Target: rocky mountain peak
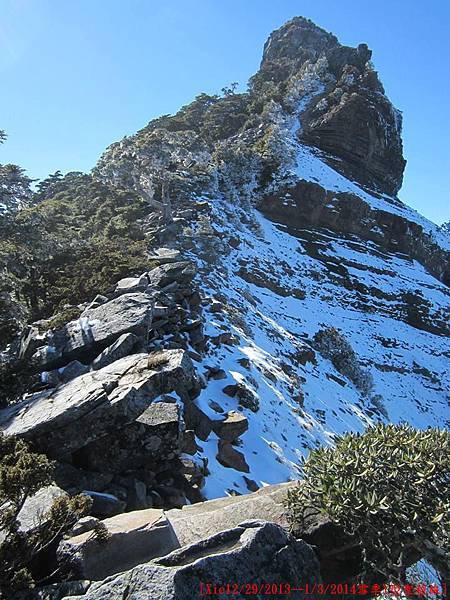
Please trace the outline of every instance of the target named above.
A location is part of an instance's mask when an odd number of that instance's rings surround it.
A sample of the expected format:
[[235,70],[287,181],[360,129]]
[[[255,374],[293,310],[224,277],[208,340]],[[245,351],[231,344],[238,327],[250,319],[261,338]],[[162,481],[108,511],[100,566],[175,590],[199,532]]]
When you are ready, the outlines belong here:
[[[302,548],[275,528],[255,524],[254,518],[284,523],[280,494],[295,480],[303,475],[299,463],[313,448],[332,445],[339,435],[383,423],[407,422],[417,428],[443,427],[448,415],[450,241],[448,224],[439,228],[395,198],[404,170],[400,113],[392,106],[370,61],[371,52],[365,44],[352,48],[300,16],[274,32],[265,45],[261,67],[244,94],[225,87],[223,95],[200,94],[174,115],[165,115],[106,149],[93,172],[50,176],[43,187],[36,205],[9,217],[0,233],[4,258],[0,296],[0,434],[21,438],[55,462],[55,483],[62,489],[47,490],[44,495],[85,493],[92,501],[91,514],[60,545],[57,558],[81,579],[100,579],[130,568],[127,574],[92,585],[84,598],[94,600],[139,580],[145,598],[156,598],[144,574],[154,567],[150,578],[165,598],[172,597],[167,569],[185,582],[199,558],[226,549],[226,572],[245,582],[241,565],[251,564],[251,554],[233,555],[251,546],[260,560],[258,540],[263,540],[265,565],[291,550],[297,558]],[[158,567],[141,564],[178,546],[201,541],[200,545],[167,558]],[[90,535],[98,519],[102,519],[105,545]],[[306,581],[304,574],[285,570],[282,580]],[[320,547],[321,531],[314,529],[309,542]],[[338,574],[342,578],[343,557],[337,554]],[[228,496],[202,508],[202,501]],[[217,571],[202,571],[213,582]],[[235,528],[217,540],[225,526]]]
[[[360,43],[356,48],[342,45],[338,41],[337,37],[314,24],[311,20],[300,17],[295,17],[278,29],[271,33],[264,46],[260,71],[267,71],[271,76],[276,75],[279,81],[285,74],[287,69],[290,75],[297,73],[307,61],[315,62],[321,58],[326,58],[328,70],[336,79],[340,78],[348,67],[354,67],[360,76],[373,69],[369,63],[372,52],[365,43]],[[380,91],[385,92],[378,80],[378,86],[374,86],[374,82],[371,83],[372,87],[378,87]],[[278,70],[277,75],[272,71]]]
[[264,46],[261,69],[271,61],[278,61],[283,58],[298,61],[301,56],[317,57],[322,52],[335,47],[339,45],[337,38],[332,34],[317,26],[310,20],[303,17],[295,17],[276,30],[271,33]]
[[294,79],[305,78],[306,73],[313,71],[320,76],[322,88],[305,101],[307,109],[302,116],[301,140],[327,153],[326,160],[340,172],[370,189],[395,196],[401,186],[406,162],[403,157],[401,133],[402,122],[400,113],[387,98],[383,87],[370,61],[372,52],[364,42],[355,48],[341,45],[337,38],[303,17],[296,17],[271,34],[265,44],[260,70],[252,80],[254,90],[258,93],[269,84],[290,88]]

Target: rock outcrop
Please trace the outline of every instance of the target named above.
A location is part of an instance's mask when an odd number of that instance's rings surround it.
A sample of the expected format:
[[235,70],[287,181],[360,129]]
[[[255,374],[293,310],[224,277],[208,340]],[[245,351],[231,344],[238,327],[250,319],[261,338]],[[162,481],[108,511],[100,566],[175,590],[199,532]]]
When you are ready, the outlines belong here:
[[145,336],[152,322],[152,300],[146,293],[135,293],[122,295],[101,305],[96,308],[88,309],[76,320],[68,323],[62,328],[58,330],[52,330],[43,336],[39,332],[32,328],[22,343],[21,358],[30,360],[41,370],[49,370],[67,363],[74,359],[85,359],[93,356],[125,333],[132,333],[138,336]]
[[123,358],[99,370],[82,376],[57,389],[37,393],[18,404],[6,409],[0,413],[0,428],[6,435],[14,435],[33,441],[35,447],[55,458],[64,456],[85,446],[90,442],[105,435],[113,429],[129,424],[142,414],[152,401],[161,394],[176,390],[182,395],[187,395],[195,386],[196,379],[191,360],[182,350],[167,350],[159,364],[152,366],[147,355],[139,354]]
[[48,512],[51,508],[54,501],[58,498],[63,497],[67,497],[67,493],[56,485],[49,485],[41,489],[32,496],[28,497],[25,501],[18,515],[19,531],[23,532],[30,535],[48,522]]
[[177,509],[172,509],[166,512],[167,517],[172,525],[180,545],[181,546],[189,545],[216,534],[230,527],[234,527],[243,521],[252,520],[264,520],[273,522],[283,527],[288,527],[288,523],[284,503],[287,491],[297,484],[290,482],[274,485],[264,486],[255,493],[238,496],[232,496],[211,500]]
[[107,519],[102,521],[108,539],[100,540],[93,531],[87,531],[63,541],[60,545],[58,551],[58,561],[77,578],[99,581],[113,574],[132,568],[153,558],[164,556],[180,546],[170,523],[161,509],[148,509],[128,513]]
[[[129,571],[112,576],[101,582],[93,583],[82,597],[87,600],[112,599],[121,599],[126,595],[130,598],[145,600],[195,600],[204,593],[208,593],[207,585],[213,582],[219,587],[228,583],[240,582],[255,586],[254,598],[265,598],[264,585],[285,582],[298,582],[311,585],[321,582],[318,561],[312,549],[305,543],[292,537],[280,527],[274,524],[255,521],[250,521],[216,535],[201,542],[175,551],[161,559],[137,566]],[[292,590],[290,596],[299,600],[306,597],[303,591]],[[74,595],[65,600],[76,600]],[[225,597],[225,591],[217,597]],[[242,592],[238,587],[235,591]],[[268,593],[272,589],[267,587]]]
[[403,216],[389,210],[389,204],[383,210],[379,208],[374,209],[369,203],[355,193],[330,191],[316,182],[301,180],[294,185],[280,190],[263,198],[259,207],[269,218],[293,228],[329,229],[339,235],[355,235],[362,240],[376,243],[384,252],[401,252],[422,264],[438,279],[450,286],[450,253],[441,247],[431,235],[420,224],[408,219],[407,215]]
[[254,78],[260,85],[262,81],[284,81],[302,71],[306,66],[323,61],[327,76],[323,78],[323,91],[315,95],[301,116],[301,126],[300,139],[326,153],[324,157],[337,171],[373,189],[395,195],[401,187],[405,162],[402,152],[401,128],[402,122],[401,113],[395,109],[385,95],[384,90],[370,62],[372,53],[364,43],[355,48],[342,46],[335,36],[323,30],[307,19],[296,17],[271,34],[264,47],[263,57],[259,73]]
[[181,416],[181,409],[176,403],[158,402],[150,405],[133,420],[128,425],[124,423],[120,429],[97,439],[84,446],[77,454],[78,461],[82,463],[85,468],[98,472],[108,472],[119,473],[138,469],[144,467],[149,470],[156,471],[158,466],[165,461],[173,459],[181,453],[184,426]]
[[287,492],[295,483],[263,487],[255,494],[222,498],[166,511],[155,509],[140,510],[126,513],[102,520],[104,535],[101,539],[96,535],[94,529],[99,521],[90,519],[80,524],[83,530],[62,541],[58,550],[58,559],[62,568],[76,577],[96,580],[100,580],[111,574],[126,570],[156,557],[162,557],[177,548],[199,543],[216,535],[245,521],[254,520],[270,521],[284,527],[288,526],[285,509],[283,503]]

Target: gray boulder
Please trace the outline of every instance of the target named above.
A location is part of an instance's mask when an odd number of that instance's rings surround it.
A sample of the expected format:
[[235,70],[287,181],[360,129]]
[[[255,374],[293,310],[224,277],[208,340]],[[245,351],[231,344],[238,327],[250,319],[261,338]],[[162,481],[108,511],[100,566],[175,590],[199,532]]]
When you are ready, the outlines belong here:
[[22,358],[30,358],[36,368],[42,370],[60,366],[67,364],[70,360],[88,358],[98,350],[101,350],[125,333],[133,333],[139,337],[146,335],[152,321],[152,298],[143,292],[122,295],[95,308],[85,310],[78,319],[70,322],[60,329],[50,331],[43,336],[32,330],[27,339],[22,345]]
[[55,485],[50,485],[42,488],[32,496],[27,498],[23,506],[18,515],[19,531],[30,533],[45,524],[46,520],[45,516],[51,508],[55,500],[60,497],[67,497],[67,493]]
[[70,532],[71,536],[77,536],[88,531],[92,531],[97,525],[100,522],[98,518],[91,516],[86,516],[79,519],[72,528]]
[[200,440],[205,441],[207,440],[212,430],[212,421],[193,401],[185,404],[184,409],[184,418],[187,428],[194,430],[195,434]]
[[92,368],[96,370],[100,369],[131,353],[133,349],[137,344],[139,340],[137,336],[131,333],[127,333],[120,336],[112,345],[107,347],[92,363]]
[[149,255],[150,260],[157,262],[160,265],[169,263],[180,262],[181,254],[178,250],[174,249],[161,247],[161,248],[155,250],[155,252]]
[[[307,584],[311,586],[321,581],[318,562],[313,549],[301,540],[297,540],[278,525],[269,522],[249,521],[191,546],[177,550],[165,557],[146,564],[141,564],[130,570],[108,578],[101,582],[93,583],[83,597],[87,600],[137,600],[195,600],[207,594],[207,583],[219,586],[236,582],[255,586],[257,592],[251,597],[262,600],[267,598],[271,590],[264,585],[289,583],[303,587]],[[307,597],[303,591],[291,590],[289,597],[296,600],[302,600]],[[231,596],[225,592],[214,596],[223,599]]]
[[190,282],[196,274],[196,269],[193,263],[185,261],[163,264],[149,271],[147,275],[151,286],[162,288],[174,282],[181,284],[185,284]]
[[90,511],[93,516],[99,518],[111,517],[123,512],[126,506],[126,503],[121,501],[114,495],[107,493],[88,490],[83,490],[83,494],[90,497],[92,500],[92,505]]
[[218,443],[218,451],[216,457],[217,459],[223,466],[244,472],[249,473],[250,469],[246,461],[243,453],[235,449],[233,445],[229,441],[220,439]]
[[235,440],[247,431],[248,427],[248,419],[242,413],[235,411],[229,411],[226,416],[225,419],[212,422],[214,432],[222,439],[230,442]]
[[145,290],[148,284],[148,280],[145,273],[138,277],[132,277],[124,278],[118,281],[115,288],[115,295],[119,295],[127,293],[131,293]]
[[62,383],[66,383],[71,380],[88,372],[89,372],[89,367],[75,360],[71,362],[61,370],[59,374],[59,378]]
[[179,547],[179,545],[171,525],[161,509],[148,509],[121,514],[102,521],[108,535],[105,541],[99,541],[91,530],[62,541],[58,549],[58,559],[61,564],[69,566],[78,577],[94,580],[100,580],[110,575],[133,567],[141,563],[166,554]]
[[195,387],[197,382],[193,365],[187,353],[182,350],[168,350],[162,352],[158,362],[153,365],[149,364],[149,356],[145,354],[137,354],[123,358],[101,369],[82,376],[55,390],[47,390],[33,394],[23,401],[0,411],[0,429],[7,435],[15,435],[33,441],[35,448],[46,453],[54,459],[81,448],[90,442],[132,422],[148,407],[152,400],[164,393],[175,391],[182,397],[187,395],[189,390]]
[[144,467],[148,469],[158,465],[163,461],[172,459],[181,452],[183,427],[179,406],[173,403],[163,402],[155,402],[149,406],[131,423],[110,434],[96,440],[85,446],[80,452],[81,461],[90,471],[103,472],[109,470],[118,473],[133,469]]

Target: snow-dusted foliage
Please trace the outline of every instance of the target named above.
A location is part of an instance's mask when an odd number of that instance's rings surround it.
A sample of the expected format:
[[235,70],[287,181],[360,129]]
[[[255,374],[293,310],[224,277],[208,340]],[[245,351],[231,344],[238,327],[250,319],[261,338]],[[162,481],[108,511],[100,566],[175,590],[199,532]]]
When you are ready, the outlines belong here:
[[330,360],[338,371],[343,375],[349,378],[362,393],[366,395],[370,392],[373,386],[373,376],[366,370],[362,369],[358,361],[358,358],[354,350],[342,334],[335,327],[327,327],[329,328],[319,330],[314,336],[313,340],[316,349],[321,353],[323,357]]

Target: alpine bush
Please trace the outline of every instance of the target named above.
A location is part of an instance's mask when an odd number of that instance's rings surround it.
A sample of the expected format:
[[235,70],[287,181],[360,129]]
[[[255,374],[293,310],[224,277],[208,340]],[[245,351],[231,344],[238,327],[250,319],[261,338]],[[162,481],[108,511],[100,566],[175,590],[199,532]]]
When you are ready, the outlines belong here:
[[382,573],[386,578],[401,581],[411,555],[424,557],[446,578],[449,574],[445,553],[449,551],[450,527],[450,432],[437,429],[417,430],[407,425],[379,424],[362,434],[350,433],[338,438],[335,447],[322,447],[311,452],[303,463],[304,480],[288,494],[286,503],[292,527],[300,530],[309,514],[323,513],[345,530],[361,548],[366,572]]
[[55,550],[57,543],[76,521],[88,511],[92,502],[87,496],[81,495],[72,497],[62,496],[56,499],[48,512],[43,515],[36,527],[28,531],[20,530],[20,512],[28,499],[43,487],[52,483],[53,466],[46,456],[32,452],[24,441],[0,434],[0,597],[10,597],[14,590],[29,589],[52,575],[52,565],[51,552]]

